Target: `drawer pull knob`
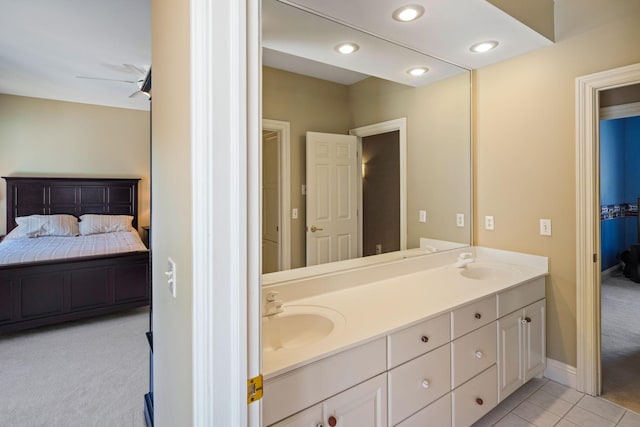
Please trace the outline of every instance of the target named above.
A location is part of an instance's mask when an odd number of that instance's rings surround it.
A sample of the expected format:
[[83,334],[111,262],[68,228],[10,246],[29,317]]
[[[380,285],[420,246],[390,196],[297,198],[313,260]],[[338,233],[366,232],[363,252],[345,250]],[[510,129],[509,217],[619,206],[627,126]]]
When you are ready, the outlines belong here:
[[330,427],[335,427],[337,424],[337,420],[334,416],[330,416],[328,419],[328,423]]
[[531,323],[532,321],[533,320],[529,317],[525,317],[525,322],[527,323]]
[[479,359],[481,359],[484,355],[482,351],[476,351],[475,353],[475,357]]
[[424,334],[421,338],[421,340],[423,343],[427,343],[429,340],[430,339],[426,336]]
[[475,313],[475,316],[474,317],[479,320],[479,319],[483,318],[482,317],[481,313]]
[[484,402],[482,398],[477,398],[476,400],[476,404],[480,406],[484,404]]
[[425,380],[422,380],[421,384],[422,388],[427,389],[430,387],[430,382],[428,380],[424,379]]
[[323,427],[323,424],[321,423],[317,423],[315,427]]

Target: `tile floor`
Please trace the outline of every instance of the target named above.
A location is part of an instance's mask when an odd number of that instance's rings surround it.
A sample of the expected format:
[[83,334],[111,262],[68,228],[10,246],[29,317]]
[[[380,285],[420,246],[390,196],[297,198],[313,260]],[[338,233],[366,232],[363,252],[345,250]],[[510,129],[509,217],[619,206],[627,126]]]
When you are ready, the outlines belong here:
[[508,397],[495,408],[472,426],[475,427],[545,427],[549,426],[566,427],[640,427],[640,415],[601,398],[595,398],[545,378],[535,378]]

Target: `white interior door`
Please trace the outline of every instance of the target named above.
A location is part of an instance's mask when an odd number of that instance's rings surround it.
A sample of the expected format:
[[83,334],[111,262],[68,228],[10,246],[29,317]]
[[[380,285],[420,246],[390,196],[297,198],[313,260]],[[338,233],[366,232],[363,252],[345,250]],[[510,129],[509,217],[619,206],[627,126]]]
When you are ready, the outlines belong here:
[[306,238],[307,256],[307,266],[349,259],[356,257],[358,242],[357,233],[358,229],[357,212],[357,187],[358,177],[357,140],[356,136],[310,132],[306,132],[307,172]]

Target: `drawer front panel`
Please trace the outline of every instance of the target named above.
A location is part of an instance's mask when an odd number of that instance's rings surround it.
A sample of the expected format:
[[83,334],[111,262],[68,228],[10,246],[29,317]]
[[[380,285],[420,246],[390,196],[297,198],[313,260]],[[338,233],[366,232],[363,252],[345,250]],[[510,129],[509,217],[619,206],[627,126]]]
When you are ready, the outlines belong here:
[[456,340],[452,344],[452,358],[453,362],[452,371],[452,388],[457,387],[495,363],[497,359],[497,327],[496,322],[493,322]]
[[394,369],[389,372],[390,405],[389,410],[391,425],[395,425],[427,405],[450,391],[450,345],[446,345],[435,350]]
[[275,424],[272,424],[271,427],[316,427],[322,424],[323,417],[322,414],[322,404],[318,404]]
[[498,294],[498,313],[499,317],[506,315],[535,302],[545,297],[545,277],[534,280],[530,282],[514,288],[502,293]]
[[492,296],[453,311],[452,314],[452,338],[455,339],[471,331],[496,320],[496,296]]
[[415,325],[392,334],[388,338],[388,356],[389,368],[392,368],[442,345],[450,341],[450,327],[449,312],[440,316]]
[[452,426],[457,427],[468,427],[483,416],[497,404],[497,369],[495,365],[490,368],[452,392],[453,419]]
[[386,368],[386,338],[381,338],[374,341],[326,358],[275,377],[266,379],[264,383],[263,412],[263,425],[269,425],[299,411],[315,404],[378,374],[385,372]]
[[451,426],[451,394],[449,393],[444,396],[396,426],[401,427],[414,427],[437,426]]

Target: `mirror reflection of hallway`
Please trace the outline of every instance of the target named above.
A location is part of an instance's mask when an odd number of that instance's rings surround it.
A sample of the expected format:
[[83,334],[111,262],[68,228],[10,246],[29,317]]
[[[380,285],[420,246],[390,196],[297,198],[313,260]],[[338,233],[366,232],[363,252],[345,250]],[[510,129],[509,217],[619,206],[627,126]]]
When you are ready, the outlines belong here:
[[400,250],[400,169],[399,146],[399,130],[363,137],[362,140],[362,235],[362,257]]

